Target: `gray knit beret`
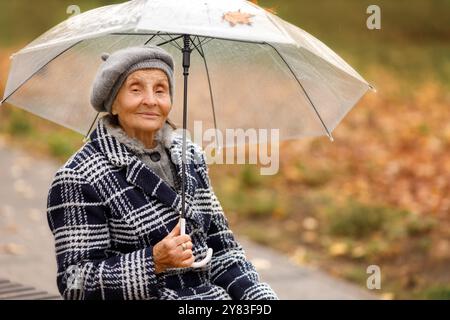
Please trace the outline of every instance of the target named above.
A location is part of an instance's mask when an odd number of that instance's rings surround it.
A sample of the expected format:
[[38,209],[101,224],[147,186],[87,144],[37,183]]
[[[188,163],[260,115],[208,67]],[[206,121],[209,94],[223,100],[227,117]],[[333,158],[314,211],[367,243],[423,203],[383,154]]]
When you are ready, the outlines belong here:
[[144,47],[130,47],[116,51],[112,54],[104,53],[101,58],[104,62],[100,67],[93,83],[90,101],[95,110],[99,112],[106,112],[111,113],[113,103],[122,85],[130,74],[138,70],[152,68],[159,69],[166,73],[169,83],[171,100],[173,101],[174,82],[173,84],[174,63],[172,56],[162,48],[155,46],[148,46]]

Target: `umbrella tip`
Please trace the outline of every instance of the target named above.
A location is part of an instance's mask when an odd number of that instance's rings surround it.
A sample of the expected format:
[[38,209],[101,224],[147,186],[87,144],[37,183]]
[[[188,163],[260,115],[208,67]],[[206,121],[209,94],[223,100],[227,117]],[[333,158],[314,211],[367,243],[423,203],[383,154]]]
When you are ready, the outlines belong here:
[[332,135],[331,134],[328,136],[331,142],[334,142],[334,139]]
[[372,85],[369,84],[369,86],[370,90],[371,90],[375,93],[377,93],[377,89]]
[[222,145],[217,139],[217,135],[215,138],[215,142],[216,148],[214,150],[216,154],[220,155],[222,153],[222,149],[223,149]]

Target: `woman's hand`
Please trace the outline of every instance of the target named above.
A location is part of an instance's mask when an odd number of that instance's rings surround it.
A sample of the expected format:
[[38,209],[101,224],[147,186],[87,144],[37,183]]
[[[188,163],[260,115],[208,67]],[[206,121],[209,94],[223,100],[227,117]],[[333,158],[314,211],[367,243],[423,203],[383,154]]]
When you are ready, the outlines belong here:
[[180,235],[180,223],[178,223],[176,227],[162,240],[153,247],[153,259],[155,266],[156,275],[162,272],[169,268],[186,268],[191,266],[195,260],[192,250],[193,245],[189,235]]

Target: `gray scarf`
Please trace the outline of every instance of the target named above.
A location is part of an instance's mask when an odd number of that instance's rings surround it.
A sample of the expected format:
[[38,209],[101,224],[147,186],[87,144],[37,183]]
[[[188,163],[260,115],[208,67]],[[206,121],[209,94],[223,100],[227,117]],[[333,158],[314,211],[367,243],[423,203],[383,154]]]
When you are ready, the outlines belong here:
[[170,158],[169,152],[172,141],[172,134],[174,130],[167,122],[156,134],[154,139],[157,143],[157,147],[149,149],[145,147],[143,143],[139,139],[129,136],[117,123],[113,116],[108,114],[101,118],[101,119],[109,134],[115,137],[119,142],[123,144],[151,169],[157,175],[171,186],[174,190],[178,190],[179,186],[179,182],[177,178],[176,169]]

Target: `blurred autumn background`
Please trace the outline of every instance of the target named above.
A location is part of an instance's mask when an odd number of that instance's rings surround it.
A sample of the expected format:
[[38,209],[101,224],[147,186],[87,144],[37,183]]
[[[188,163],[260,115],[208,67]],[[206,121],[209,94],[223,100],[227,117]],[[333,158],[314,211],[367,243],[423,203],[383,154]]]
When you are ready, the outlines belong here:
[[[352,65],[360,74],[377,88],[377,93],[368,93],[335,130],[333,144],[326,137],[284,142],[282,146],[279,173],[273,176],[259,176],[259,166],[241,165],[211,165],[210,171],[213,183],[234,231],[289,255],[295,263],[316,267],[366,287],[367,266],[375,264],[382,269],[382,288],[379,293],[385,298],[450,299],[450,30],[449,26],[450,0],[408,0],[389,1],[277,0],[258,3],[288,21],[295,24],[320,39]],[[54,25],[67,18],[66,8],[73,3],[79,5],[82,11],[122,1],[54,0],[36,1],[18,0],[12,1],[0,0],[0,90],[2,97],[7,78],[10,55]],[[7,104],[0,109],[0,138],[4,143],[24,149],[37,156],[57,159],[62,164],[83,144],[81,136]],[[366,26],[367,8],[371,3],[381,7],[381,30],[369,30]]]

